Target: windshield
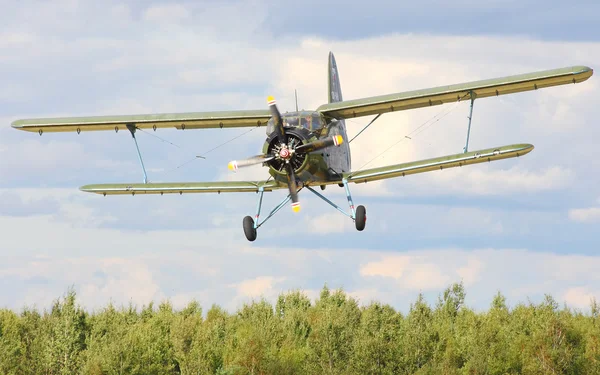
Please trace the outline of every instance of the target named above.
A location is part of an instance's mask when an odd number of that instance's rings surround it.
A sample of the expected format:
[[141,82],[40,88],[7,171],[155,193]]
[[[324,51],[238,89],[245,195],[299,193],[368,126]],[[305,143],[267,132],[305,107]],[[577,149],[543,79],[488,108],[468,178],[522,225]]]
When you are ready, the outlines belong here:
[[[282,114],[282,117],[285,127],[299,127],[304,128],[312,132],[321,129],[325,126],[325,121],[322,115],[318,112],[300,111],[302,112],[293,112]],[[273,119],[269,119],[266,130],[267,134],[271,134],[274,130]]]

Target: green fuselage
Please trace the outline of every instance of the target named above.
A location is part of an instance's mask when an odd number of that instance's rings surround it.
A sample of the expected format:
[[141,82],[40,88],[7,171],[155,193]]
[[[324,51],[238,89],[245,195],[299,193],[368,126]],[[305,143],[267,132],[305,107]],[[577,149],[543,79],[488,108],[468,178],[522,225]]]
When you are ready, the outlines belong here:
[[[343,142],[339,147],[333,146],[307,154],[303,161],[302,165],[295,169],[297,179],[302,182],[327,183],[340,180],[342,173],[351,172],[351,160],[350,149],[344,120],[325,116],[319,111],[301,111],[299,112],[289,112],[281,115],[287,132],[288,128],[294,136],[302,139],[304,143],[310,142],[340,134],[343,138]],[[336,103],[344,100],[343,99],[338,70],[334,55],[330,52],[328,62],[328,103]],[[263,153],[267,154],[270,150],[273,138],[273,119],[267,123],[267,133],[268,137],[263,148]],[[270,173],[277,181],[286,182],[286,174],[270,165]]]
[[[288,137],[288,143],[292,139],[307,143],[341,134],[344,141],[340,146],[333,146],[306,154],[299,158],[298,163],[294,166],[297,180],[312,183],[339,181],[343,172],[349,172],[351,167],[350,148],[348,142],[344,120],[337,120],[333,119],[328,122],[319,112],[301,111],[281,114]],[[262,150],[264,154],[270,154],[272,145],[276,142],[273,133],[273,123],[271,119],[267,125],[267,137]],[[270,163],[270,174],[278,181],[286,184],[286,176],[285,171]]]

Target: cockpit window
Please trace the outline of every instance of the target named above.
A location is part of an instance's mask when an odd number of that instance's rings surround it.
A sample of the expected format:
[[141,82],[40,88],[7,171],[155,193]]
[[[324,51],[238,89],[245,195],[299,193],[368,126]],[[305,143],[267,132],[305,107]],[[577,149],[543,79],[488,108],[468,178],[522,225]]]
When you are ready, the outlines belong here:
[[[321,114],[317,112],[301,111],[303,112],[293,112],[282,114],[282,118],[285,127],[299,127],[304,128],[312,132],[321,129],[325,126],[325,121]],[[267,134],[271,134],[274,130],[273,120],[271,118],[267,124],[267,128],[266,130]]]

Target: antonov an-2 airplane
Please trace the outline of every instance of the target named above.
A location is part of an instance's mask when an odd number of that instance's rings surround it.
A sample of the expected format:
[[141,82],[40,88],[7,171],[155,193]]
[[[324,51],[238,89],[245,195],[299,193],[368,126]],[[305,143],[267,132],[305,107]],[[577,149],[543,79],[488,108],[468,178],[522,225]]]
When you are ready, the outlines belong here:
[[[12,128],[39,133],[98,130],[129,130],[133,137],[144,174],[144,183],[100,184],[81,186],[82,191],[101,194],[137,194],[255,192],[259,193],[256,215],[243,217],[243,230],[249,242],[257,238],[257,229],[290,201],[293,211],[299,211],[298,191],[305,188],[352,219],[357,230],[362,231],[366,223],[366,208],[361,205],[354,207],[348,183],[361,183],[521,156],[533,151],[532,144],[516,144],[473,151],[468,150],[473,104],[476,99],[540,89],[553,86],[580,83],[592,76],[594,70],[584,65],[439,87],[352,100],[343,100],[335,58],[330,52],[328,64],[328,102],[313,111],[298,111],[281,114],[273,97],[267,98],[269,110],[257,110],[84,117],[62,118],[28,119],[13,121]],[[255,127],[266,126],[267,137],[263,147],[263,154],[229,163],[229,169],[234,170],[241,167],[261,163],[269,168],[270,176],[266,181],[184,182],[180,183],[148,183],[135,135],[136,129],[162,128],[193,129],[245,127]],[[434,106],[468,99],[471,103],[466,144],[462,153],[424,160],[356,171],[351,171],[351,158],[345,119],[371,115],[380,115],[384,113]],[[259,221],[264,191],[288,188],[288,196],[273,209],[263,221]],[[319,185],[322,190],[331,183],[345,188],[349,209],[348,213],[313,188]]]

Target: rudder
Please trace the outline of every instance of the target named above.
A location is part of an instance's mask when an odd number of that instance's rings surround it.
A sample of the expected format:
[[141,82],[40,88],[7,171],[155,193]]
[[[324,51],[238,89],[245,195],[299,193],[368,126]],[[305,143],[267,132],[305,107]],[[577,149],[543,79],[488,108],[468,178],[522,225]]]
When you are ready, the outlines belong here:
[[343,100],[342,95],[338,72],[336,63],[335,58],[332,52],[329,53],[328,76],[328,97],[329,103],[339,102]]

